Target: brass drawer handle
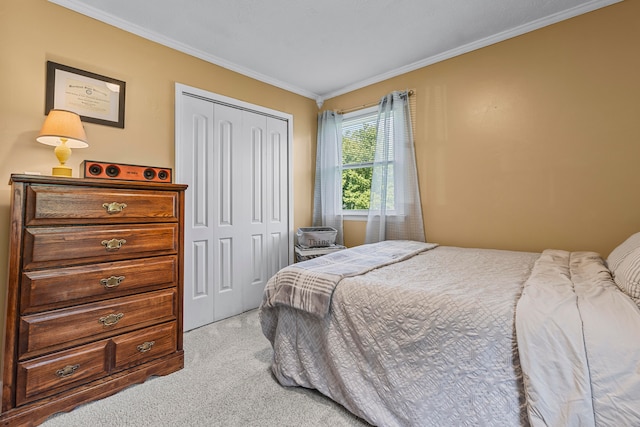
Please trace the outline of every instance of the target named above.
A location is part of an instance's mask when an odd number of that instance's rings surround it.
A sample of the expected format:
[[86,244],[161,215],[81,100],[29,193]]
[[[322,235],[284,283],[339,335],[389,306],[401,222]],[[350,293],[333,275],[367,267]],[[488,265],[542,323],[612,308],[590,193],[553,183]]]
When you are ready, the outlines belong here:
[[116,314],[110,314],[106,316],[100,318],[99,321],[101,323],[106,327],[108,326],[112,326],[116,324],[124,317],[124,313],[120,313]]
[[119,249],[126,243],[126,239],[114,239],[116,238],[108,240],[104,240],[100,243],[104,246],[107,251],[114,251]]
[[61,378],[69,377],[70,376],[74,374],[80,366],[81,365],[77,364],[75,365],[68,365],[63,368],[56,371],[55,375]]
[[142,344],[137,346],[137,350],[142,353],[149,352],[155,343],[154,341],[147,341],[149,342],[145,342]]
[[127,204],[125,203],[112,202],[110,203],[104,203],[101,207],[105,208],[107,213],[110,214],[118,213],[123,211],[127,206]]
[[100,279],[100,284],[104,286],[106,288],[114,288],[120,285],[125,278],[125,276],[109,276],[111,277],[107,278]]

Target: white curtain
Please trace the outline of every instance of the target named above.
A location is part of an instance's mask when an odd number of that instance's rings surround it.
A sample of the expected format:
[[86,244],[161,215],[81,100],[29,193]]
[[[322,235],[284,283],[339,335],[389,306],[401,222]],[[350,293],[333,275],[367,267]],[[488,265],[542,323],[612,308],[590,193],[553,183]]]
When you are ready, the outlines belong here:
[[416,163],[409,105],[408,91],[391,93],[382,98],[378,107],[377,138],[373,170],[370,207],[367,222],[365,243],[372,243],[387,240],[406,240],[425,241],[421,203],[418,185]]
[[335,228],[338,232],[336,238],[336,244],[343,244],[342,186],[342,115],[332,111],[325,111],[318,116],[318,130],[314,195],[313,226],[327,226]]

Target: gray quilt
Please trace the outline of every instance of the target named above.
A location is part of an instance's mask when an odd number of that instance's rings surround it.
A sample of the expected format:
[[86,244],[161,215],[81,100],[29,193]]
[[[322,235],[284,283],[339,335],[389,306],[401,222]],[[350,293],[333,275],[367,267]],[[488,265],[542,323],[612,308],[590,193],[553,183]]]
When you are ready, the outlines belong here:
[[317,389],[371,424],[386,426],[515,426],[527,424],[521,373],[515,342],[514,313],[521,290],[539,254],[504,251],[437,247],[404,261],[371,271],[363,275],[343,279],[334,292],[329,315],[323,318],[283,305],[261,308],[260,313],[263,331],[274,348],[273,372],[280,383],[286,386],[300,386]]
[[341,280],[332,295],[330,311],[324,318],[286,305],[261,306],[260,316],[264,333],[274,348],[273,373],[282,385],[315,388],[373,425],[384,426],[596,426],[640,426],[640,308],[616,287],[604,262],[596,253],[547,250],[541,254],[492,250],[437,247],[405,260]]

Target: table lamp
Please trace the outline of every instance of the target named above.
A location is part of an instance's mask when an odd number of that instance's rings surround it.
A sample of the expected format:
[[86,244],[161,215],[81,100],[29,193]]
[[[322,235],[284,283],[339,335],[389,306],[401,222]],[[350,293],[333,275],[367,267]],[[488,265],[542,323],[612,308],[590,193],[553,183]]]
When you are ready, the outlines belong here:
[[83,148],[88,147],[86,135],[79,115],[70,111],[55,109],[51,109],[36,140],[41,143],[48,145],[55,146],[54,152],[61,165],[52,168],[52,175],[72,177],[72,169],[64,165],[71,155],[71,148]]

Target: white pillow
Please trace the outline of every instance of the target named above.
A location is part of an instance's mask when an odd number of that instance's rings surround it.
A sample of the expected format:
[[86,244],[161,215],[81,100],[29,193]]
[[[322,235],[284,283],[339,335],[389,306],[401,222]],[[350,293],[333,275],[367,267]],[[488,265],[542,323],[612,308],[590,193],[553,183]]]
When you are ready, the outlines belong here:
[[637,248],[627,255],[618,266],[613,275],[615,283],[617,284],[620,289],[633,299],[637,301],[640,299],[640,248]]
[[607,264],[609,269],[614,275],[619,266],[627,256],[637,248],[640,248],[640,231],[631,236],[621,244],[614,249],[609,255],[607,259]]

